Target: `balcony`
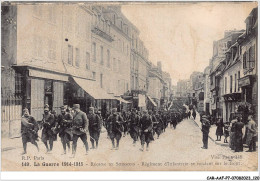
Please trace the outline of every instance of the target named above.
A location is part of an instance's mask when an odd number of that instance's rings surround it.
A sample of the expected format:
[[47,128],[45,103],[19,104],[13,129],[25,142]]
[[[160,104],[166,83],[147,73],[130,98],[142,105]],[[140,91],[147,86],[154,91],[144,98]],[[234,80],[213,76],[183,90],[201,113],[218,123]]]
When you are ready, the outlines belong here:
[[109,33],[105,31],[104,31],[102,27],[98,25],[92,25],[92,31],[91,29],[92,33],[94,33],[99,36],[105,39],[110,42],[114,41],[114,40],[110,34],[111,33]]

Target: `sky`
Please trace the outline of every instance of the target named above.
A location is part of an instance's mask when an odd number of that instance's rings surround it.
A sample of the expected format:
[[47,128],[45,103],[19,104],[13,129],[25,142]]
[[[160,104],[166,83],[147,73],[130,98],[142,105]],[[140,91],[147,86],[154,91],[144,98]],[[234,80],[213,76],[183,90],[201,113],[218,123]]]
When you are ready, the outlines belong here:
[[138,3],[124,4],[121,9],[123,13],[140,31],[140,38],[144,43],[149,52],[149,58],[152,63],[156,64],[157,60],[162,62],[163,70],[169,72],[171,76],[173,84],[176,84],[179,79],[189,79],[189,77],[193,71],[199,71],[203,72],[205,68],[209,65],[209,61],[213,53],[213,41],[223,38],[225,30],[245,29],[245,20],[253,8],[258,6],[256,2],[203,2],[197,3],[191,2],[187,3],[174,2],[176,3]]

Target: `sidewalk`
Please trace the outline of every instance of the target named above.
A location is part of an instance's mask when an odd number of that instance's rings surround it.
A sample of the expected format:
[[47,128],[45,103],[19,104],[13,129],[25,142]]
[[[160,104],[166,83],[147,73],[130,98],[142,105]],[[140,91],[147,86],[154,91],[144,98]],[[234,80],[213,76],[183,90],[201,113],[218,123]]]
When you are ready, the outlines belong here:
[[[216,141],[216,132],[217,126],[215,125],[211,125],[209,134],[209,138],[218,145],[229,147],[229,145],[230,137],[227,138],[228,143],[224,143],[224,136],[222,136],[221,141]],[[194,121],[199,128],[202,129],[200,120],[200,116],[198,112],[197,111],[197,115],[195,120]],[[245,133],[245,128],[243,128],[243,136]],[[258,149],[258,142],[256,142],[256,146]],[[248,147],[248,146],[244,144],[244,147]],[[194,119],[192,118],[191,118],[192,120]]]
[[[223,146],[227,146],[228,148],[229,144],[230,143],[225,143],[224,142],[224,136],[222,136],[221,141],[214,141],[216,140],[216,129],[217,129],[216,125],[212,125],[210,128],[209,137],[213,142],[215,142],[215,144]],[[200,120],[200,116],[198,112],[196,118],[194,121],[200,129],[202,129]],[[229,138],[228,136],[227,141],[229,142]],[[192,120],[194,119],[192,118],[191,118]]]

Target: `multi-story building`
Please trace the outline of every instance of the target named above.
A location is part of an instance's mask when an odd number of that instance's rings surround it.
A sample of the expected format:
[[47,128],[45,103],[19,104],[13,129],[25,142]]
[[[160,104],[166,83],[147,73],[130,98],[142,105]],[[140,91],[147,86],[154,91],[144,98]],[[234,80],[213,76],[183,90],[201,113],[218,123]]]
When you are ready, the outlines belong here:
[[224,99],[222,96],[224,85],[223,79],[222,76],[222,71],[224,70],[225,66],[225,58],[226,58],[225,54],[228,49],[235,43],[237,39],[243,32],[243,30],[233,30],[229,31],[226,31],[223,38],[217,41],[214,41],[213,46],[213,56],[210,63],[211,70],[210,73],[210,84],[211,98],[212,96],[211,103],[211,108],[212,114],[213,116],[222,118],[223,116],[223,109]]
[[165,83],[164,82],[163,96],[164,102],[167,103],[171,100],[170,99],[172,91],[172,85],[171,78],[169,73],[164,71],[163,73],[162,71],[162,79],[163,79]]
[[177,83],[176,97],[187,97],[188,95],[189,84],[189,80],[179,80]]
[[[130,95],[132,96],[131,98],[133,102],[133,105],[136,109],[140,105],[144,105],[144,100],[146,100],[146,96],[148,91],[148,84],[149,76],[148,74],[151,63],[149,60],[149,53],[145,46],[143,42],[139,37],[140,32],[139,31],[133,24],[130,24],[131,43],[130,48],[131,46],[130,57],[131,65],[130,63],[131,76],[130,74],[131,90]],[[140,99],[138,98],[143,97]],[[139,102],[142,101],[142,103]]]
[[210,103],[211,98],[210,85],[210,76],[209,78],[210,70],[211,69],[210,66],[207,66],[204,70],[204,76],[203,74],[204,78],[204,110],[207,115],[211,114]]
[[224,87],[222,94],[224,98],[223,113],[223,118],[224,122],[228,122],[231,121],[230,118],[231,113],[235,113],[237,110],[237,106],[240,101],[241,103],[241,90],[238,86],[238,81],[242,75],[242,69],[240,45],[237,42],[234,44],[227,50],[225,62],[224,61],[225,66],[224,70],[222,72]]
[[238,81],[238,88],[241,89],[242,93],[242,98],[243,102],[249,103],[251,111],[255,114],[255,118],[253,119],[258,119],[257,113],[258,108],[257,103],[258,105],[258,90],[257,86],[258,78],[258,69],[257,71],[258,63],[257,65],[258,60],[258,56],[257,52],[258,48],[258,8],[254,8],[246,19],[245,21],[246,25],[246,32],[238,38],[238,42],[240,46],[240,48],[242,67],[240,79]]
[[149,72],[149,76],[148,93],[148,98],[151,97],[152,99],[156,104],[158,108],[160,107],[162,102],[161,100],[163,96],[163,92],[164,82],[162,78],[162,71],[161,62],[157,62],[157,66],[152,65],[152,66]]
[[[7,99],[18,96],[21,100],[19,103],[13,103],[21,107],[18,111],[13,111],[20,117],[22,108],[27,107],[36,119],[41,121],[44,105],[49,104],[51,110],[54,110],[59,113],[59,107],[68,101],[69,98],[66,95],[67,83],[70,82],[70,77],[78,76],[85,79],[90,77],[90,73],[86,67],[87,61],[85,52],[90,52],[91,26],[90,27],[92,14],[87,6],[83,5],[48,4],[42,5],[36,4],[32,5],[26,4],[11,5],[3,6],[4,11],[3,13],[2,28],[5,32],[3,37],[2,46],[5,52],[2,58],[2,86],[5,90],[1,95]],[[72,96],[84,97],[84,92],[80,89],[75,89]],[[12,73],[12,81],[5,81],[5,77],[8,77],[7,71]],[[3,114],[2,120],[6,119],[12,121],[8,115]],[[13,105],[6,105],[6,111]],[[9,22],[8,27],[3,21]],[[11,96],[6,96],[7,92]],[[14,119],[19,121],[21,119]]]

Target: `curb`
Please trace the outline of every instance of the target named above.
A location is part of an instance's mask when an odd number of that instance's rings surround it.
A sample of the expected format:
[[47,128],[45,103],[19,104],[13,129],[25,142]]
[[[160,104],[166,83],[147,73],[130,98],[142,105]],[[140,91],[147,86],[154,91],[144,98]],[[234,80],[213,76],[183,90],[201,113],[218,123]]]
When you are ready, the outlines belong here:
[[[221,143],[216,142],[210,135],[208,137],[217,145],[228,147],[229,147],[229,145]],[[200,129],[202,132],[202,129],[194,119],[193,121]]]

